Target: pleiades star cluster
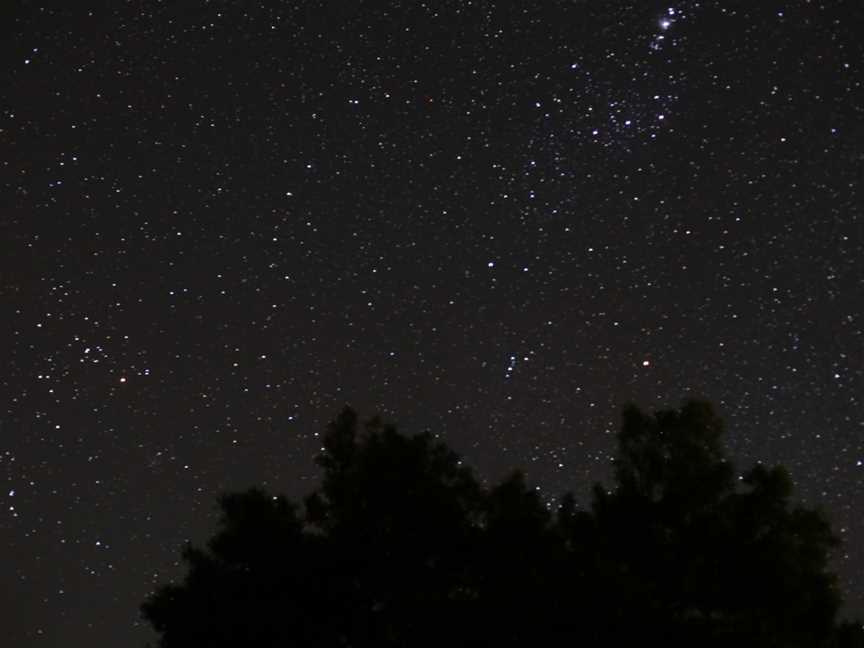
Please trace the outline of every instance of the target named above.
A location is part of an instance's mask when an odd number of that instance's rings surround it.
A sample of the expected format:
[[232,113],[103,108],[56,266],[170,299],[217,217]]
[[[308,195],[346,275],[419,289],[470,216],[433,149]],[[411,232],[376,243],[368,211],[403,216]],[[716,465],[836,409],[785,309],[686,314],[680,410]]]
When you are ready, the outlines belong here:
[[852,615],[864,614],[864,222],[861,184],[864,167],[864,5],[859,0],[503,1],[187,1],[40,2],[6,1],[0,9],[0,450],[0,598],[5,644],[22,648],[59,646],[142,646],[156,636],[139,620],[138,605],[155,586],[181,574],[178,551],[186,540],[201,542],[214,530],[216,494],[259,484],[297,498],[315,486],[320,430],[348,402],[365,417],[379,412],[407,432],[434,431],[490,481],[521,465],[550,501],[570,489],[585,503],[592,482],[609,479],[620,406],[631,401],[651,410],[697,396],[713,401],[728,423],[728,449],[742,471],[757,461],[789,466],[803,501],[825,507],[845,545],[834,558]]

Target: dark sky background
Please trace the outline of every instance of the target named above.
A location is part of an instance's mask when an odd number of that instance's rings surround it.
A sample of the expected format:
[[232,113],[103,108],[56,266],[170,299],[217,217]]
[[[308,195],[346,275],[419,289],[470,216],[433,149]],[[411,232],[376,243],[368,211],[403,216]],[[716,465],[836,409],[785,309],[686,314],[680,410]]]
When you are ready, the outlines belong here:
[[519,465],[552,497],[568,489],[585,497],[593,480],[608,478],[620,405],[631,400],[647,408],[674,406],[690,395],[710,398],[728,422],[728,447],[742,470],[756,461],[786,464],[806,502],[825,506],[846,543],[835,560],[853,613],[864,614],[864,227],[861,183],[864,166],[864,4],[857,0],[560,1],[296,2],[115,0],[111,2],[4,2],[0,11],[0,501],[0,606],[5,644],[18,647],[141,646],[153,636],[138,620],[138,605],[154,585],[176,576],[180,545],[212,533],[217,492],[261,483],[296,498],[314,486],[317,433],[348,402],[366,416],[379,411],[409,433],[433,429],[490,480]]

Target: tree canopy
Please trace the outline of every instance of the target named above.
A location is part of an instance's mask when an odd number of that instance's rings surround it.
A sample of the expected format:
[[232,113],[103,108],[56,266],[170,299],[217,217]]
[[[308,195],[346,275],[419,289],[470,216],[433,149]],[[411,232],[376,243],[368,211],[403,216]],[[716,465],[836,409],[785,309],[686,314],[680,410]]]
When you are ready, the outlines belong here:
[[553,641],[600,647],[660,641],[667,646],[775,646],[779,647],[864,646],[861,625],[836,621],[842,600],[827,561],[838,543],[823,512],[795,504],[791,479],[785,468],[756,466],[739,477],[722,447],[723,424],[708,402],[688,401],[679,409],[646,413],[628,406],[619,432],[614,487],[594,486],[589,509],[580,509],[572,493],[562,496],[557,507],[549,507],[519,472],[487,489],[453,451],[428,433],[408,437],[377,418],[361,425],[355,412],[346,408],[327,428],[318,462],[323,471],[321,483],[300,505],[257,489],[222,496],[219,530],[203,548],[188,546],[182,554],[188,568],[183,582],[164,585],[146,600],[141,611],[159,635],[161,648],[278,647],[393,647],[545,645]]

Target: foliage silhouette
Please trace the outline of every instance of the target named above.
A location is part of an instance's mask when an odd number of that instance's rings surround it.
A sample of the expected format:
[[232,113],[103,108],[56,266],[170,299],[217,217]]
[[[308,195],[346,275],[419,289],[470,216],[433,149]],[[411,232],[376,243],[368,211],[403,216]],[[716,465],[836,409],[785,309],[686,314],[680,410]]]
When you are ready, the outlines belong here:
[[220,528],[204,549],[186,547],[183,556],[189,570],[182,583],[162,586],[142,604],[143,614],[159,635],[161,648],[332,646],[505,646],[562,642],[601,647],[660,641],[667,646],[756,646],[864,648],[864,632],[859,624],[835,622],[841,600],[827,560],[838,543],[822,513],[793,504],[791,479],[785,469],[756,466],[738,479],[722,448],[723,425],[709,404],[690,400],[679,409],[647,414],[632,406],[624,410],[613,489],[595,485],[590,510],[580,510],[572,493],[564,495],[553,512],[518,471],[492,488],[484,488],[454,452],[427,433],[408,438],[376,418],[361,426],[355,413],[347,407],[328,427],[318,462],[324,473],[320,486],[299,506],[256,489],[222,496]]

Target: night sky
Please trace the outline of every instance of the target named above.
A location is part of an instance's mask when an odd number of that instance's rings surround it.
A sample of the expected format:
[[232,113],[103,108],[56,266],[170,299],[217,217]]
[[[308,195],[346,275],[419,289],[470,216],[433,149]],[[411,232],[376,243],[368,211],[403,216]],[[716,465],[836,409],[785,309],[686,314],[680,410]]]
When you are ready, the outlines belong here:
[[38,2],[4,2],[0,14],[0,539],[0,600],[5,644],[22,648],[58,646],[141,646],[154,636],[139,620],[138,605],[154,586],[178,574],[179,549],[187,538],[200,543],[214,530],[217,493],[259,484],[296,498],[315,486],[318,432],[348,402],[366,417],[378,412],[407,432],[436,431],[488,480],[520,465],[550,498],[570,488],[584,499],[593,480],[608,479],[620,407],[630,400],[648,409],[677,406],[685,397],[708,397],[728,422],[728,448],[742,470],[756,461],[788,465],[805,502],[825,506],[845,544],[836,561],[852,614],[864,615],[864,85],[864,4],[860,0],[548,1],[309,2],[189,1]]

